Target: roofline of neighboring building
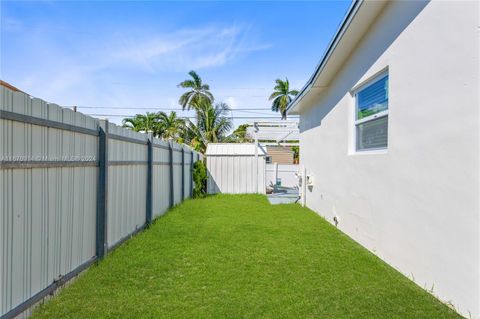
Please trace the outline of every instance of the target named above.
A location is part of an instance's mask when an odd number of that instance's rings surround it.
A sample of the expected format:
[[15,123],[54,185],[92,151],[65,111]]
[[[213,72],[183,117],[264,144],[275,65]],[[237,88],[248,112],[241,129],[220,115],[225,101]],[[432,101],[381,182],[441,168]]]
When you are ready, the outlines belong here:
[[364,2],[364,0],[353,0],[347,12],[335,34],[329,44],[325,52],[316,67],[314,72],[297,96],[293,99],[287,107],[287,113],[293,110],[298,103],[310,89],[312,85],[325,66],[329,59],[329,58],[337,46],[343,35],[350,25],[351,22],[360,8]]
[[[241,153],[236,153],[232,154],[228,153],[213,153],[211,152],[212,146],[228,146],[232,147],[239,146],[252,146],[255,150],[255,143],[207,143],[207,148],[204,155],[207,156],[255,156],[255,154],[253,153],[247,153],[249,154]],[[266,155],[267,153],[265,148],[262,145],[258,144],[256,148],[260,150],[257,155],[261,157]]]
[[10,84],[2,80],[0,80],[0,86],[3,86],[13,91],[25,93],[25,92]]

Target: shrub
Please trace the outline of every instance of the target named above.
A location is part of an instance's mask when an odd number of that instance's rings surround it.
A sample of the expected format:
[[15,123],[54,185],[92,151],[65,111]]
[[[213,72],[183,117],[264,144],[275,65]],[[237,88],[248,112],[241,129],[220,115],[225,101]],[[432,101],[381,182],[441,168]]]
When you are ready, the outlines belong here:
[[193,194],[193,198],[202,198],[206,196],[207,171],[204,162],[202,160],[196,161],[193,166],[193,179],[194,183]]

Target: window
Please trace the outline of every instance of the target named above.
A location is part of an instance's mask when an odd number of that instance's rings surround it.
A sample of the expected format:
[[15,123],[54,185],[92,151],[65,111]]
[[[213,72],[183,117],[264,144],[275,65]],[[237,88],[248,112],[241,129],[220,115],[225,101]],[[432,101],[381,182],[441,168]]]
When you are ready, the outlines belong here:
[[372,81],[365,86],[361,87],[355,94],[356,105],[355,108],[355,121],[356,151],[386,149],[388,144],[388,75],[384,74]]

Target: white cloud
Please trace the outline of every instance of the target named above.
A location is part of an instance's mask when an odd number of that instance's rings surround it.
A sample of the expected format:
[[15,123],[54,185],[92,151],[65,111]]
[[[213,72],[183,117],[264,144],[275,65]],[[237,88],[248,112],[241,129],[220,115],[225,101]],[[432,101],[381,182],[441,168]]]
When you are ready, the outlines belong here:
[[[266,49],[271,46],[258,43],[247,26],[232,25],[221,27],[210,26],[196,29],[182,29],[171,32],[148,31],[141,29],[117,30],[109,32],[99,32],[98,36],[79,37],[75,38],[76,33],[57,34],[56,26],[44,26],[29,34],[23,36],[21,46],[35,47],[35,59],[28,55],[22,60],[31,60],[32,64],[22,65],[22,69],[5,67],[7,73],[13,76],[8,78],[30,93],[60,103],[69,103],[69,101],[87,101],[91,100],[111,102],[113,94],[125,95],[114,83],[117,77],[128,77],[131,87],[125,87],[130,94],[137,86],[141,88],[138,78],[170,72],[186,72],[192,69],[196,70],[221,66],[251,52]],[[65,38],[75,40],[65,45]],[[4,59],[5,66],[10,64]],[[169,105],[175,104],[168,100]],[[118,104],[123,104],[121,99]],[[233,100],[232,107],[236,104]]]
[[[74,29],[69,26],[53,24],[43,24],[27,31],[20,21],[11,19],[2,23],[3,27],[8,27],[9,31],[19,32],[19,36],[8,35],[9,54],[2,54],[2,60],[0,64],[3,79],[8,81],[36,97],[65,106],[86,106],[99,108],[79,108],[81,112],[92,114],[119,115],[110,119],[119,124],[123,116],[146,111],[145,107],[160,107],[179,108],[178,99],[183,90],[176,88],[177,83],[185,78],[188,71],[205,69],[220,67],[254,52],[271,48],[269,44],[259,42],[249,26],[236,24],[219,26],[208,26],[192,29],[181,29],[169,32],[141,28],[131,29],[99,30],[95,33]],[[215,96],[229,104],[232,109],[257,104],[259,99],[252,101],[242,93],[239,100],[238,91],[222,92],[218,84],[210,83]],[[180,112],[180,116],[193,115],[193,112]],[[136,109],[122,109],[118,107],[135,107]],[[35,48],[35,50],[23,50],[23,48]]]
[[225,64],[243,54],[255,51],[267,49],[270,45],[256,44],[249,36],[249,28],[233,26],[224,28],[212,27],[207,27],[199,29],[185,29],[166,34],[152,34],[147,37],[140,38],[133,36],[123,38],[121,45],[113,44],[114,50],[112,50],[110,62],[124,66],[139,67],[150,72],[155,72],[161,70],[186,71],[186,70],[220,66]]

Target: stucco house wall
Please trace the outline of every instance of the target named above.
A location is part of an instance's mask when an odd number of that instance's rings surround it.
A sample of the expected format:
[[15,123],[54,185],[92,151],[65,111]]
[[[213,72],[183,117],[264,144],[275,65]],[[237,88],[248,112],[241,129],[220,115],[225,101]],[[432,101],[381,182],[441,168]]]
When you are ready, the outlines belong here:
[[[387,4],[376,18],[331,82],[321,93],[314,93],[311,104],[300,112],[300,153],[301,163],[314,178],[316,184],[306,193],[306,205],[333,223],[333,216],[338,216],[340,229],[421,286],[432,291],[439,299],[452,304],[463,315],[479,318],[480,249],[479,186],[479,3],[475,1],[465,2],[434,1],[430,2],[400,1]],[[354,98],[350,91],[386,69],[389,75],[388,150],[359,153],[354,148]]]

